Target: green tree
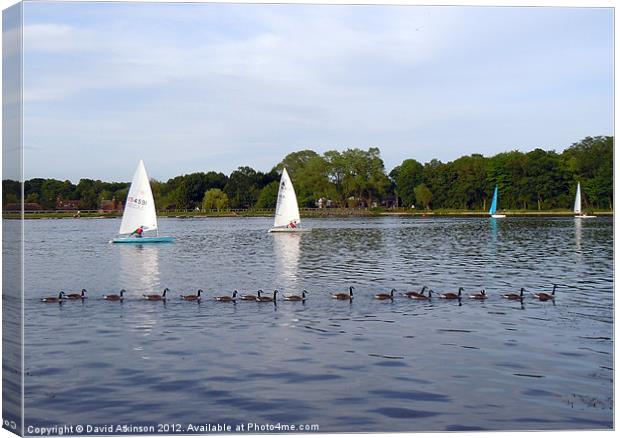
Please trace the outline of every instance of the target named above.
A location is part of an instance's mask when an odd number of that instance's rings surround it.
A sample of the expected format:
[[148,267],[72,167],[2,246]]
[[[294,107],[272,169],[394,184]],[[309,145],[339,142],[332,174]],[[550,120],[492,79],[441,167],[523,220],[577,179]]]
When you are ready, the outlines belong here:
[[408,159],[403,161],[400,165],[394,168],[390,173],[390,178],[394,181],[396,194],[402,201],[404,206],[412,206],[415,202],[414,188],[418,185],[422,183],[424,177],[423,172],[424,168],[422,164],[413,159]]
[[326,159],[315,152],[310,150],[304,150],[288,154],[274,169],[281,170],[285,166],[293,182],[298,200],[299,206],[314,207],[317,200],[322,197],[330,197],[334,195],[334,185],[329,181],[328,172],[328,163]]
[[256,205],[257,208],[275,208],[277,203],[277,197],[279,189],[279,181],[273,181],[262,189],[257,200]]
[[28,194],[25,201],[27,203],[39,203],[39,194],[35,192],[31,192],[33,193]]
[[613,137],[587,137],[566,149],[561,155],[564,160],[569,171],[573,176],[572,187],[572,193],[574,194],[576,183],[581,181],[582,189],[582,194],[586,207],[590,204],[599,207],[606,207],[611,208],[613,204]]
[[423,183],[415,187],[414,191],[416,200],[428,210],[432,199],[432,194],[430,189]]
[[218,188],[213,188],[205,192],[203,199],[202,205],[204,209],[209,210],[217,209],[218,211],[220,210],[227,209],[229,205],[229,200],[227,194]]
[[232,208],[251,208],[255,204],[261,188],[262,174],[247,166],[243,166],[232,172],[224,189],[229,198],[230,202]]

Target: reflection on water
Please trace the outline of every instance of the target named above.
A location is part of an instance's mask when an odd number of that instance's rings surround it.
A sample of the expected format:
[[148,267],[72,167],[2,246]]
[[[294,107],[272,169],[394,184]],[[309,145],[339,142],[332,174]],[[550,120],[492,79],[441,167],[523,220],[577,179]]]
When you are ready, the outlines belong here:
[[582,224],[581,219],[577,218],[574,219],[575,223],[575,240],[576,252],[579,258],[581,255],[581,251],[582,229]]
[[300,255],[300,245],[302,237],[302,233],[273,233],[274,254],[276,259],[276,283],[282,289],[286,291],[295,291],[297,283],[297,277]]
[[160,246],[156,244],[147,244],[143,245],[131,244],[117,244],[115,248],[118,252],[119,270],[119,284],[128,291],[127,296],[135,294],[139,295],[144,294],[161,293],[159,265],[159,250]]
[[497,240],[498,234],[498,220],[495,218],[490,218],[489,223],[490,221],[491,233],[492,241],[494,244]]
[[[26,221],[26,422],[35,425],[123,423],[319,423],[322,431],[416,431],[494,429],[510,430],[611,428],[613,424],[613,221],[603,218],[577,224],[574,219],[516,218],[424,218],[325,219],[305,221],[312,231],[299,235],[269,235],[270,220],[261,218],[161,220],[177,241],[170,245],[119,246],[106,243],[118,228],[118,220]],[[375,292],[416,290],[424,284],[443,292],[465,287],[465,295],[485,288],[490,299],[480,302],[475,300],[418,302],[400,297],[382,302],[372,299]],[[260,288],[297,293],[309,290],[308,303],[217,303],[209,297]],[[37,298],[61,287],[72,290],[87,287],[92,298],[59,306],[40,303]],[[528,292],[550,292],[553,283],[560,283],[555,302],[540,302],[529,296],[521,303],[501,299],[501,294],[525,287]],[[97,300],[97,291],[117,292],[123,286],[129,295],[124,304]],[[143,293],[159,293],[164,286],[173,290],[166,305],[137,299]],[[178,293],[194,293],[198,287],[205,289],[205,299],[201,304],[181,301]],[[356,287],[353,302],[332,300],[328,292],[345,291],[350,284]]]

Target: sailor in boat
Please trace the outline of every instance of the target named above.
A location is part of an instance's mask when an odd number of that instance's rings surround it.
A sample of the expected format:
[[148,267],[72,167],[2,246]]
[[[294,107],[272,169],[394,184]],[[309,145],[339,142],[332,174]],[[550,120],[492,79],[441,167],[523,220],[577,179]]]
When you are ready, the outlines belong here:
[[133,237],[134,235],[138,238],[141,238],[144,230],[143,231],[143,226],[139,226],[136,230],[131,233],[130,237]]
[[287,227],[291,229],[293,229],[297,228],[297,222],[296,220],[292,220],[292,222],[291,220]]

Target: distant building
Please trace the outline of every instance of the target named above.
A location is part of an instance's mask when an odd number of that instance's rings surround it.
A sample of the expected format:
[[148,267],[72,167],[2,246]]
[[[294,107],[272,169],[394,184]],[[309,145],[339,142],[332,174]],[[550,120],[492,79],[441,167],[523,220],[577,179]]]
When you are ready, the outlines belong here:
[[[34,211],[41,210],[43,209],[41,205],[37,203],[24,203],[24,211]],[[20,211],[22,207],[21,203],[9,203],[9,204],[4,205],[3,210],[8,211]]]
[[99,209],[101,211],[121,211],[123,208],[123,203],[118,201],[114,198],[111,200],[103,200],[100,202]]
[[333,201],[322,197],[317,200],[315,205],[319,208],[331,208],[333,205]]
[[61,197],[57,197],[56,202],[56,209],[59,210],[77,210],[79,207],[79,200],[63,200]]

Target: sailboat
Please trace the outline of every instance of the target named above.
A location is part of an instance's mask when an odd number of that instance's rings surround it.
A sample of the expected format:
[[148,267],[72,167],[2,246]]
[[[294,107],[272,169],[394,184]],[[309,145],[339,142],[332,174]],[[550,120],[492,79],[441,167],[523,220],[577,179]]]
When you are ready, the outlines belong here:
[[587,215],[586,213],[582,212],[581,203],[581,194],[580,183],[578,182],[576,193],[574,208],[575,217],[578,218],[593,218],[597,217],[593,215]]
[[505,218],[506,216],[507,215],[500,214],[496,214],[498,202],[498,186],[496,185],[494,192],[494,193],[491,206],[489,212],[492,218]]
[[291,180],[285,167],[282,173],[279,187],[274,222],[274,227],[269,230],[269,232],[298,232],[305,230],[300,227],[300,215],[295,191]]
[[137,244],[167,242],[173,241],[174,237],[163,236],[159,236],[154,200],[150,184],[143,161],[140,160],[132,181],[125,204],[121,225],[119,231],[120,235],[133,233],[136,229],[140,227],[145,231],[157,231],[157,236],[132,237],[130,236],[114,238],[111,243],[128,243]]

